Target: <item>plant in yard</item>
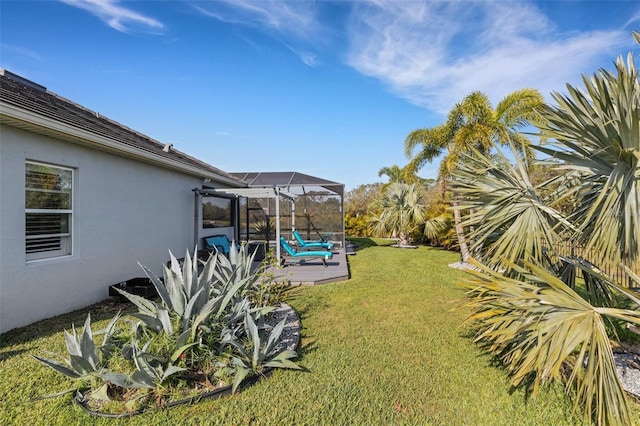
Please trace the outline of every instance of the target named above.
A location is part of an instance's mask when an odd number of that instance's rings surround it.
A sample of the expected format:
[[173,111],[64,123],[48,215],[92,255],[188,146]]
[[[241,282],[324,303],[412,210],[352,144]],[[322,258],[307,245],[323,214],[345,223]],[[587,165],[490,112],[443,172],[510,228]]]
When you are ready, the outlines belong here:
[[[591,78],[584,77],[585,90],[580,90],[568,85],[568,95],[553,94],[558,106],[541,107],[541,120],[537,123],[545,145],[536,148],[560,161],[554,166],[565,173],[539,185],[530,183],[528,160],[517,159],[517,166],[492,166],[490,161],[478,153],[456,172],[458,190],[467,197],[467,207],[475,212],[466,220],[489,268],[476,262],[477,271],[469,272],[475,277],[467,283],[470,288],[467,306],[475,310],[471,317],[478,326],[477,340],[486,343],[512,373],[514,385],[531,383],[535,392],[540,384],[562,377],[562,366],[570,365],[566,389],[576,393],[575,405],[583,408],[586,421],[592,420],[599,424],[631,424],[628,401],[616,371],[612,346],[625,324],[633,331],[640,323],[640,298],[599,269],[598,265],[640,261],[640,85],[633,58],[630,53],[626,62],[620,56],[615,63],[617,74],[602,69]],[[554,242],[561,237],[586,244],[593,258],[561,257],[554,252]],[[552,206],[562,203],[575,208],[565,216]],[[578,291],[575,279],[577,270],[582,272],[585,292]],[[627,268],[628,278],[638,286],[640,279]],[[640,44],[640,33],[633,35]],[[553,191],[544,187],[552,184]]]
[[434,245],[440,246],[447,249],[453,248],[455,239],[454,220],[453,215],[448,212],[445,212],[426,220],[424,224],[423,235]]
[[104,361],[108,360],[114,351],[112,339],[116,321],[119,317],[119,313],[114,317],[105,330],[100,333],[104,335],[101,347],[97,347],[94,341],[94,333],[92,332],[90,314],[88,314],[84,324],[82,334],[78,335],[74,325],[71,333],[65,331],[65,338],[66,346],[69,357],[65,358],[61,355],[50,353],[48,354],[63,361],[55,360],[57,359],[34,356],[37,360],[68,377],[78,381],[79,386],[49,396],[57,396],[77,390],[85,386],[87,382],[93,382],[97,379],[104,378],[106,373],[104,366]]
[[266,303],[269,297],[266,293],[262,305],[254,305],[249,297],[259,284],[260,276],[250,270],[253,256],[249,256],[244,246],[237,250],[233,244],[228,258],[216,253],[203,262],[187,252],[183,260],[179,261],[172,253],[169,265],[164,265],[162,281],[141,264],[156,289],[161,300],[155,301],[117,290],[139,309],[130,315],[137,320],[115,317],[105,331],[102,345],[96,346],[88,316],[82,334],[65,332],[69,357],[58,356],[63,362],[51,358],[35,357],[55,370],[79,381],[78,389],[89,390],[80,396],[84,400],[110,401],[113,397],[124,400],[127,411],[142,400],[159,401],[174,388],[188,388],[196,383],[188,383],[190,377],[204,376],[206,382],[213,380],[213,387],[225,384],[214,378],[225,376],[217,373],[227,365],[225,359],[242,356],[255,347],[256,342],[268,352],[248,364],[249,372],[240,364],[234,365],[225,377],[233,377],[233,392],[244,381],[250,372],[258,373],[265,367],[298,368],[291,360],[298,355],[293,351],[273,352],[274,344],[279,342],[283,324],[275,327],[265,347],[260,339],[265,336],[263,331],[255,338],[253,317],[262,325],[261,329],[268,329],[264,317],[276,308]]
[[218,260],[217,267],[213,269],[213,275],[218,286],[214,288],[214,292],[226,292],[225,289],[229,286],[234,286],[242,283],[237,293],[244,294],[258,282],[261,278],[260,274],[255,274],[252,270],[255,252],[249,256],[246,246],[236,247],[232,241],[232,246],[228,257],[221,256]]
[[[461,162],[454,174],[453,189],[464,200],[457,208],[471,212],[462,223],[469,231],[470,249],[477,259],[496,269],[505,268],[505,261],[513,263],[521,259],[526,259],[540,263],[547,262],[548,266],[553,267],[559,263],[560,259],[549,250],[562,240],[562,235],[576,228],[562,214],[551,207],[549,201],[541,196],[540,186],[549,185],[551,180],[535,185],[530,181],[528,161],[514,154],[516,165],[510,165],[500,150],[496,148],[497,153],[491,158],[477,151]],[[495,162],[496,157],[501,157],[502,161]]]
[[[405,155],[411,159],[405,169],[409,172],[419,170],[423,165],[444,154],[439,168],[438,181],[449,183],[453,174],[465,156],[475,150],[488,155],[495,146],[504,145],[510,140],[515,141],[516,148],[527,158],[531,156],[530,141],[518,131],[538,116],[537,108],[544,104],[542,95],[535,89],[522,89],[508,94],[493,108],[487,96],[481,92],[474,92],[468,95],[449,112],[446,122],[439,126],[414,130],[406,138],[404,144]],[[456,233],[463,261],[467,261],[470,256],[459,208],[460,197],[455,192],[452,200]],[[412,153],[417,147],[421,147],[417,153]]]
[[381,236],[386,236],[393,234],[399,238],[399,245],[409,245],[410,234],[416,227],[425,222],[426,218],[424,213],[423,194],[422,188],[415,184],[409,184],[397,182],[391,184],[383,194],[377,201],[379,208],[380,214],[372,217],[370,224],[376,235]]
[[580,200],[570,218],[581,230],[574,238],[603,255],[601,261],[615,263],[622,261],[640,261],[640,135],[640,84],[633,56],[629,53],[626,64],[621,56],[616,61],[617,76],[603,69],[591,78],[583,77],[585,89],[581,91],[568,85],[569,95],[554,94],[558,106],[542,109],[544,120],[538,124],[542,137],[553,141],[548,145],[540,146],[539,150],[563,162],[561,168],[575,178],[564,189],[563,197],[574,196]]
[[496,354],[512,375],[512,385],[528,384],[535,395],[540,385],[550,381],[564,379],[563,369],[566,364],[571,365],[571,372],[566,385],[568,391],[575,390],[576,394],[575,405],[584,407],[585,422],[592,418],[599,424],[630,424],[629,409],[626,396],[616,372],[612,348],[607,329],[607,321],[626,322],[640,325],[640,299],[630,291],[621,288],[605,276],[599,276],[608,285],[632,302],[633,308],[600,307],[592,305],[551,272],[525,260],[522,266],[508,263],[509,268],[518,274],[514,278],[505,276],[472,260],[477,269],[468,271],[474,277],[465,283],[469,289],[467,306],[475,312],[468,319],[478,321],[477,341],[486,343],[488,350]]
[[233,335],[228,335],[224,342],[235,350],[231,358],[231,362],[234,375],[233,392],[250,373],[261,374],[265,368],[276,368],[299,369],[301,368],[290,360],[297,357],[297,353],[292,350],[275,351],[286,322],[286,318],[279,322],[270,332],[267,337],[265,324],[262,320],[259,328],[250,312],[245,311],[244,322],[245,341],[240,337]]
[[150,352],[149,348],[154,340],[148,340],[141,349],[137,340],[132,340],[123,352],[125,357],[135,365],[136,369],[131,375],[127,375],[116,373],[107,373],[101,377],[124,388],[146,388],[153,389],[162,387],[168,378],[187,369],[176,365],[179,359],[185,351],[196,343],[179,346],[168,356],[158,355]]

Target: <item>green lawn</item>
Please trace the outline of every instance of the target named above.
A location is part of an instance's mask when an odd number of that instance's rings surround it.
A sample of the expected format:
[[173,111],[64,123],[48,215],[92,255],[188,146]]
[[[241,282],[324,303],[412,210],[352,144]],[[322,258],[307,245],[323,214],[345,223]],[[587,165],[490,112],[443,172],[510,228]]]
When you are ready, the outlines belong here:
[[[52,319],[2,335],[0,346],[0,424],[130,424],[337,425],[347,424],[366,425],[390,424],[413,425],[574,425],[580,423],[571,415],[571,406],[559,387],[545,389],[536,399],[531,399],[521,390],[511,391],[507,375],[469,338],[470,331],[462,325],[466,312],[453,309],[464,293],[457,284],[465,273],[446,266],[460,258],[456,253],[424,248],[413,250],[374,246],[362,249],[350,259],[351,281],[305,288],[291,303],[301,315],[303,328],[299,362],[307,371],[278,371],[269,378],[231,397],[146,414],[123,420],[92,418],[72,403],[70,396],[33,402],[28,399],[72,387],[72,383],[31,358],[45,350],[64,352],[63,327],[69,328],[72,321],[81,327],[87,312],[80,312]],[[92,312],[92,318],[100,319],[103,326],[113,313],[103,309]]]

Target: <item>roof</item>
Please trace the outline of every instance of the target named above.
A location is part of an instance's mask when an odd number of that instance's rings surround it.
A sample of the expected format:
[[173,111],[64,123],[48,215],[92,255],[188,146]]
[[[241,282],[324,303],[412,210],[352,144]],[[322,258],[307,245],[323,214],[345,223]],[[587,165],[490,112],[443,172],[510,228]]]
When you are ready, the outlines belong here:
[[334,194],[338,194],[342,196],[344,192],[344,184],[339,183],[316,177],[297,172],[233,172],[232,175],[242,180],[247,182],[249,187],[302,187],[303,193],[318,192],[322,189]]
[[44,87],[0,68],[0,123],[6,124],[25,129],[29,131],[59,138],[73,142],[90,145],[96,148],[128,156],[193,175],[211,179],[235,186],[246,186],[239,179],[230,174],[175,149],[169,144],[162,143],[95,112],[70,101],[48,90]]

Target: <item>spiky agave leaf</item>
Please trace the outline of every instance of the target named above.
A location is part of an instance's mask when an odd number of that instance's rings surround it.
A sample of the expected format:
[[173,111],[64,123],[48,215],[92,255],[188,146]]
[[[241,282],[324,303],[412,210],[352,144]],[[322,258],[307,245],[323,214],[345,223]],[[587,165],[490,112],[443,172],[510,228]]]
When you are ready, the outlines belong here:
[[[34,356],[35,359],[44,364],[48,366],[58,372],[66,376],[74,379],[78,379],[82,377],[82,375],[71,367],[69,361],[61,357],[65,362],[63,363],[50,358],[46,358],[38,356]],[[59,357],[59,354],[51,354],[51,355]]]
[[138,261],[138,264],[143,270],[147,276],[153,284],[158,294],[163,302],[169,309],[173,309],[172,303],[166,287],[162,281],[149,269]]
[[290,360],[295,359],[298,355],[296,351],[292,350],[285,350],[280,352],[275,356],[269,359],[269,361],[265,363],[265,367],[276,368],[293,369],[300,370],[303,368]]
[[253,349],[250,361],[250,365],[252,369],[256,370],[262,363],[262,359],[264,358],[264,354],[261,350],[261,338],[259,330],[255,323],[252,316],[249,312],[245,312],[245,320],[244,318],[245,331],[252,345],[252,349]]
[[232,387],[232,393],[235,393],[237,389],[252,371],[250,368],[245,365],[244,361],[239,358],[234,357],[232,361],[234,368],[234,381]]
[[97,349],[93,341],[93,335],[90,322],[91,322],[89,313],[85,321],[82,334],[78,335],[77,331],[73,325],[71,334],[65,330],[65,341],[68,354],[68,359],[59,354],[49,353],[53,356],[61,360],[34,356],[35,359],[67,377],[81,381],[92,377],[98,374],[101,370]]
[[239,281],[244,281],[244,286],[241,291],[244,292],[253,286],[255,282],[259,279],[259,275],[252,273],[252,267],[256,252],[250,255],[248,255],[246,246],[237,247],[232,240],[229,258],[220,255],[215,269],[212,272],[217,286],[216,291],[221,292],[227,292],[226,288],[233,285]]
[[[164,285],[166,288],[172,307],[171,309],[177,313],[182,318],[184,311],[187,300],[187,296],[185,293],[185,287],[182,269],[179,262],[171,252],[170,254],[170,267],[163,265]],[[184,260],[190,264],[190,260],[188,255]]]

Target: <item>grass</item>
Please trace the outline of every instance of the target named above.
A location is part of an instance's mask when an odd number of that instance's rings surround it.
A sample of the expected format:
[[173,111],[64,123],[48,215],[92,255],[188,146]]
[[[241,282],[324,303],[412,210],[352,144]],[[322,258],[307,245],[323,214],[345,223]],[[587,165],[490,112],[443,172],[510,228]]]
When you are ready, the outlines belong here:
[[[233,396],[120,420],[90,417],[72,403],[70,396],[31,402],[31,398],[71,388],[74,384],[31,358],[47,350],[61,353],[64,349],[63,329],[74,323],[81,327],[87,311],[56,317],[0,336],[0,424],[111,424],[160,425],[171,424],[244,425],[300,424],[327,425],[341,424],[454,425],[570,425],[581,424],[571,413],[571,405],[559,386],[548,387],[534,400],[523,391],[510,389],[508,377],[502,369],[494,365],[490,357],[472,342],[469,329],[462,325],[467,312],[453,309],[464,292],[456,283],[466,274],[446,266],[460,259],[455,253],[421,247],[415,251],[378,246],[380,240],[361,241],[363,249],[349,259],[352,280],[306,288],[290,302],[302,317],[302,345],[299,362],[307,372],[281,371]],[[108,306],[92,310],[92,317],[104,325],[114,314]],[[640,414],[636,406],[635,413],[640,425]]]

